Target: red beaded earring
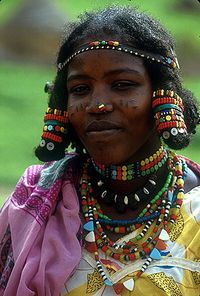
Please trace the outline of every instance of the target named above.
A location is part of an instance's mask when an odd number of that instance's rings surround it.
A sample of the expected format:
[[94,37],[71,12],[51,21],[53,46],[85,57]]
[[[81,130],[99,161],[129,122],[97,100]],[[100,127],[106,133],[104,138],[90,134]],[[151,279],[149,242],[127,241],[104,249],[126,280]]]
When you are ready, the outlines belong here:
[[[153,92],[153,99],[152,104],[153,114],[155,119],[156,129],[158,133],[161,138],[168,146],[172,148],[177,149],[183,148],[180,143],[183,138],[188,135],[187,128],[184,119],[184,108],[182,100],[174,91],[170,90],[164,90],[160,89]],[[177,143],[177,148],[175,147]]]
[[66,145],[67,140],[66,135],[68,131],[67,132],[68,115],[67,111],[63,111],[55,109],[49,108],[48,108],[46,113],[44,117],[44,124],[41,142],[36,150],[36,155],[40,160],[44,161],[60,159],[60,158],[64,157],[65,153],[64,153]]

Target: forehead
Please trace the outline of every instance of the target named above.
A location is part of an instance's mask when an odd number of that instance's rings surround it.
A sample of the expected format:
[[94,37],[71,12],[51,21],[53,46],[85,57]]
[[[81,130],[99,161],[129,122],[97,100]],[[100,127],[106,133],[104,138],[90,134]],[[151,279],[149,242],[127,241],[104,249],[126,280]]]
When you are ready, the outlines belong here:
[[147,71],[144,65],[144,60],[141,58],[130,55],[132,54],[117,51],[115,50],[100,49],[91,51],[81,53],[72,59],[72,60],[68,66],[68,74],[71,74],[73,72],[85,72],[89,71],[94,70],[98,71],[100,69],[104,71],[109,71],[119,68],[123,69],[124,68],[129,68],[134,70],[144,75]]

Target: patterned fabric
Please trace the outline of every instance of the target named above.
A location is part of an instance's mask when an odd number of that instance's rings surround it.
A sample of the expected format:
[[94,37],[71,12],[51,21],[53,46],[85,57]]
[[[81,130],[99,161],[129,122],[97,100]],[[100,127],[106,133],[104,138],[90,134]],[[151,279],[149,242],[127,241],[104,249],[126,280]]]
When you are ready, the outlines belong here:
[[[71,154],[59,161],[44,165],[32,166],[27,169],[18,183],[14,192],[5,203],[0,213],[0,296],[36,296],[80,295],[113,295],[111,288],[105,288],[96,270],[95,262],[85,250],[81,261],[81,247],[80,242],[82,234],[79,213],[79,202],[75,187],[76,182],[67,176],[66,172],[70,159],[75,155]],[[133,293],[125,290],[122,295],[156,295],[163,296],[176,294],[195,296],[200,295],[198,288],[200,267],[199,234],[200,216],[198,199],[200,190],[199,186],[188,194],[184,206],[171,234],[171,240],[162,260],[151,265],[143,276],[136,283],[136,287]],[[119,268],[115,268],[119,262],[110,265],[109,272],[115,283],[131,278],[131,274],[140,268],[143,262],[139,261],[134,264],[124,266],[120,263]],[[196,172],[200,168],[196,166]]]
[[14,262],[11,238],[10,227],[8,226],[6,230],[5,234],[0,244],[0,286],[4,288],[5,289],[9,278],[11,273],[14,266]]
[[64,284],[65,280],[69,277],[79,262],[81,255],[81,248],[79,239],[81,235],[80,231],[79,202],[74,186],[65,175],[69,161],[74,155],[72,154],[59,161],[44,165],[32,166],[27,169],[18,183],[14,192],[5,203],[0,214],[0,296],[31,296],[35,295],[40,296],[58,296],[61,288]]
[[[168,243],[167,248],[162,254],[162,260],[152,262],[146,271],[135,283],[135,287],[132,292],[124,288],[120,295],[125,296],[141,296],[145,295],[166,296],[200,296],[200,218],[200,205],[199,201],[200,193],[200,186],[195,188],[185,195],[185,199],[179,215],[170,234],[170,240]],[[61,296],[92,295],[112,296],[116,295],[113,289],[104,284],[96,269],[96,265],[95,261],[90,253],[85,250],[82,253],[82,259],[74,275],[70,280],[66,282],[61,292]],[[133,272],[140,269],[143,263],[141,259],[133,263],[123,264],[109,257],[105,257],[105,253],[101,252],[100,259],[109,260],[120,265],[120,269],[116,272],[110,273],[111,278],[114,283],[122,283],[132,277]],[[119,239],[118,243],[122,242],[130,237],[130,235]],[[134,236],[136,232],[131,235]]]

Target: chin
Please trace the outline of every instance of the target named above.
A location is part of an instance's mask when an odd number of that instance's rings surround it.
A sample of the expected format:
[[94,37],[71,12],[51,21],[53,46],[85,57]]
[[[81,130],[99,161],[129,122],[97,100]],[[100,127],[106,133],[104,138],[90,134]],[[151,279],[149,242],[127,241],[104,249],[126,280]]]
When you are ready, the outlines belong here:
[[[117,151],[114,152],[113,146],[112,149],[105,149],[105,146],[104,149],[95,149],[95,151],[88,151],[90,155],[94,160],[95,162],[106,165],[107,166],[114,164],[116,165],[124,162],[124,153],[119,155],[118,155]],[[93,152],[95,153],[92,153]]]

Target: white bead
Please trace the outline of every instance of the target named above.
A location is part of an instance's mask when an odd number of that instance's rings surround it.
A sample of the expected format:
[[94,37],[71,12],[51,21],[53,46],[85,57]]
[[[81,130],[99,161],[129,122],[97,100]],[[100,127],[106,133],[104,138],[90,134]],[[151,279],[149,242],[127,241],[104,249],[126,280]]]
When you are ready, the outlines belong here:
[[132,291],[133,291],[134,287],[134,280],[132,279],[130,279],[124,282],[123,283],[124,286],[127,290]]
[[166,230],[164,229],[162,229],[161,234],[160,232],[159,239],[160,239],[164,241],[166,241],[170,239],[168,234]]
[[95,236],[94,231],[89,232],[86,236],[85,239],[87,242],[95,242]]
[[139,202],[140,200],[138,195],[136,193],[134,196],[135,200]]
[[124,204],[127,205],[128,205],[128,197],[126,195],[124,198]]
[[153,180],[149,179],[149,182],[153,185],[155,186],[156,184],[157,183]]

